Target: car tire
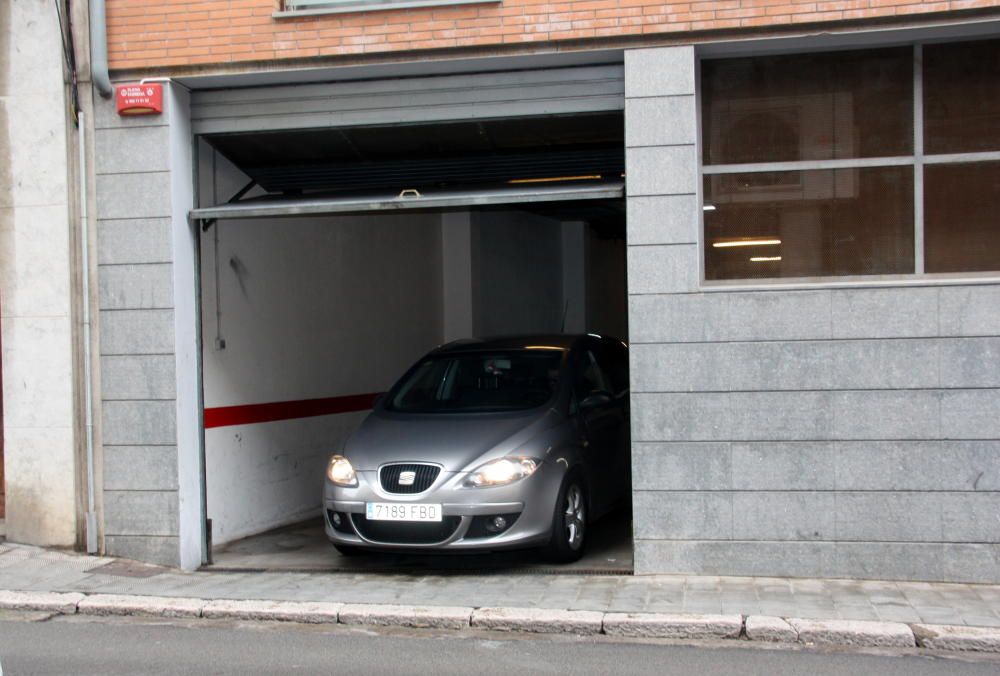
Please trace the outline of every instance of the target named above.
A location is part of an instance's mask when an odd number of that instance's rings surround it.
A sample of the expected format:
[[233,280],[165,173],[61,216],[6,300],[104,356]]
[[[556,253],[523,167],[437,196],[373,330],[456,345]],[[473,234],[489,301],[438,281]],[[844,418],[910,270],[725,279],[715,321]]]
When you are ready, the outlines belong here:
[[589,512],[585,485],[579,474],[573,473],[565,478],[559,492],[554,511],[549,542],[545,550],[546,558],[556,563],[570,563],[580,559],[585,549],[588,531],[587,517]]
[[334,548],[337,550],[340,555],[347,557],[351,557],[360,555],[363,552],[355,546],[333,543]]

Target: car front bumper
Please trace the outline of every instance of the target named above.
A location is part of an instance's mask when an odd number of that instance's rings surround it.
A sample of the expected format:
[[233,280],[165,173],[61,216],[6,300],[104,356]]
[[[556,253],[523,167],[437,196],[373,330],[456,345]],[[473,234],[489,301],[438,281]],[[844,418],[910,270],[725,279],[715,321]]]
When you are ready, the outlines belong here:
[[[326,536],[335,544],[385,550],[432,551],[465,551],[527,548],[546,544],[550,538],[556,498],[565,472],[562,463],[541,463],[533,475],[509,485],[484,488],[464,487],[468,473],[443,472],[428,490],[416,495],[395,494],[384,491],[379,484],[376,471],[358,471],[358,487],[349,488],[338,486],[326,479],[324,490],[324,519]],[[441,504],[442,521],[438,523],[368,521],[365,515],[367,502],[426,504]],[[503,516],[509,525],[499,533],[488,532],[485,525],[497,516]],[[335,515],[339,515],[340,525],[334,526]]]

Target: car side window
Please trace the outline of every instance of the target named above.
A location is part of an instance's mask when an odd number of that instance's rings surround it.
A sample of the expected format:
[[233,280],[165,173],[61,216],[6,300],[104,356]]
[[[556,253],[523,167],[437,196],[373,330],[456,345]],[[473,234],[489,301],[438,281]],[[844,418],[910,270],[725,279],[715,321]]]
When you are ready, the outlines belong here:
[[598,363],[609,382],[608,391],[617,397],[626,393],[629,389],[628,358],[627,348],[622,344],[616,341],[608,341],[603,344],[597,355]]
[[611,387],[597,360],[591,351],[587,350],[582,354],[581,362],[574,385],[574,392],[577,402],[581,401],[595,391],[611,392]]

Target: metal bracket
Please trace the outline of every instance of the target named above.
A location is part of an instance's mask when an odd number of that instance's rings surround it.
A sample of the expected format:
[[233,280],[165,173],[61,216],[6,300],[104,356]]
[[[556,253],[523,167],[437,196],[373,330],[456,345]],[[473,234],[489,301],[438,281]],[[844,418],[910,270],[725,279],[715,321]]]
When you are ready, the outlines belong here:
[[422,196],[420,192],[416,189],[405,189],[400,192],[398,199],[403,199],[408,197],[415,198],[421,198]]
[[258,184],[255,180],[249,180],[251,181],[247,184],[231,197],[227,202],[231,204],[237,202],[253,188]]
[[216,224],[217,219],[213,218],[207,219],[201,219],[201,232],[207,232],[212,226]]

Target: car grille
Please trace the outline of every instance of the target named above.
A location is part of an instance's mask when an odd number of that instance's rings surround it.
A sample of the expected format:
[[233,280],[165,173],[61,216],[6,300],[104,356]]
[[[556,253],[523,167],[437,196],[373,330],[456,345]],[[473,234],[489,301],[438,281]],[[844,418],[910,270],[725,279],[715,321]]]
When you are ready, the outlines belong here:
[[396,522],[368,520],[366,515],[354,513],[351,517],[354,527],[361,536],[370,541],[386,544],[433,544],[443,542],[453,535],[461,522],[461,516],[444,516],[441,522]]
[[[425,464],[410,463],[406,464],[396,464],[383,466],[379,473],[380,482],[383,489],[388,493],[401,494],[416,494],[427,490],[437,478],[441,470],[438,466]],[[414,473],[412,485],[400,485],[400,477],[405,471]]]

